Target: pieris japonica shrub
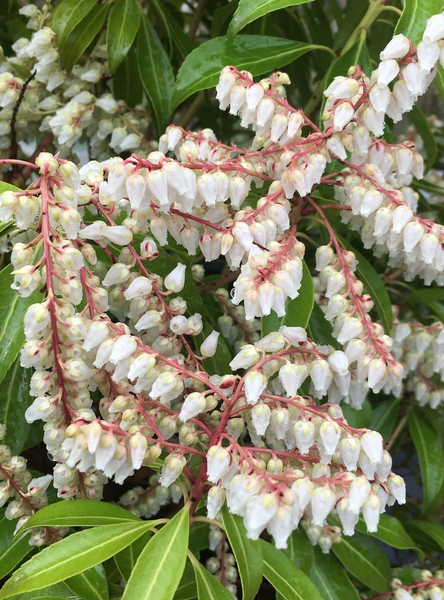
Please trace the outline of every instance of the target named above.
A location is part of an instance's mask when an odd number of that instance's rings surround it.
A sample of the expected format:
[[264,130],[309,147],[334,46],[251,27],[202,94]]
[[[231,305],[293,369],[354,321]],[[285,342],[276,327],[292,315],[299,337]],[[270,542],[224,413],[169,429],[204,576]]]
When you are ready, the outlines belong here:
[[[236,32],[283,4],[246,1],[218,6],[218,20],[202,3],[182,5],[183,28],[157,5],[153,12],[134,0],[105,3],[64,1],[22,5],[32,35],[15,40],[0,66],[0,140],[4,180],[0,197],[1,283],[0,505],[4,515],[0,537],[1,598],[245,599],[272,597],[263,576],[282,599],[443,599],[444,526],[438,521],[443,495],[444,312],[441,304],[444,264],[440,171],[440,119],[427,119],[416,104],[436,79],[443,92],[444,16],[435,2],[390,4],[376,0],[363,9],[316,0],[305,10],[289,10],[296,23],[311,28],[313,15],[331,22],[339,56],[324,68],[305,109],[294,108],[290,99],[303,99],[303,89],[292,89],[289,73],[271,69],[267,59],[287,64],[301,53],[326,47]],[[206,102],[233,116],[233,140],[221,140],[197,113],[203,94],[215,82]],[[131,80],[134,60],[147,97],[134,107],[118,97],[119,77]],[[186,56],[176,76],[155,27],[160,17]],[[379,41],[373,70],[365,41],[369,29],[376,35],[382,11],[395,20],[384,44]],[[218,32],[233,8],[227,37],[209,34],[209,22]],[[394,126],[411,110],[413,128],[402,132]],[[183,36],[203,43],[188,54]],[[253,48],[270,53],[265,61],[250,56]],[[198,126],[191,131],[183,123],[194,119]],[[197,90],[201,100],[184,103]],[[227,54],[233,64],[218,69]],[[128,54],[137,33],[135,55]],[[291,55],[282,60],[283,43]]]

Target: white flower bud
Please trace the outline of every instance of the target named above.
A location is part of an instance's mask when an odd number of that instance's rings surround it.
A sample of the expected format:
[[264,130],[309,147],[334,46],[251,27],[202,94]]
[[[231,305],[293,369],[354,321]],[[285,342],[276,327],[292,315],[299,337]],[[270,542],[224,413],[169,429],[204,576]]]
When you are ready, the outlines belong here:
[[264,374],[258,371],[253,370],[247,373],[244,379],[244,388],[246,397],[249,404],[256,404],[260,396],[265,389],[267,385],[268,381]]
[[207,477],[209,481],[216,484],[227,472],[230,467],[231,461],[229,451],[220,446],[211,446],[207,453]]
[[165,288],[171,291],[176,293],[181,292],[185,284],[185,280],[186,264],[178,263],[176,267],[167,276],[164,281]]
[[251,411],[251,415],[253,424],[256,431],[257,435],[261,436],[264,435],[270,421],[270,415],[271,411],[268,405],[263,403],[259,403],[254,406]]
[[329,487],[319,487],[314,490],[311,500],[312,515],[312,524],[316,526],[323,526],[325,520],[335,504],[336,498],[335,494]]
[[258,350],[252,345],[248,344],[249,345],[244,345],[238,353],[232,360],[229,365],[233,371],[240,369],[245,369],[255,365],[260,359],[260,354]]
[[213,331],[210,335],[206,337],[206,338],[200,347],[200,355],[206,358],[214,356],[216,352],[218,343],[218,339],[220,334],[219,332]]
[[371,490],[371,486],[368,480],[364,476],[360,476],[353,480],[350,487],[349,492],[349,504],[348,506],[350,511],[358,514],[361,508],[368,496]]
[[301,454],[307,454],[310,448],[314,443],[315,432],[315,428],[314,424],[310,421],[302,420],[298,420],[294,425],[294,432],[296,440],[296,445],[299,450]]
[[381,462],[383,453],[383,439],[380,433],[375,431],[367,431],[361,438],[361,446],[363,450],[371,462],[375,465]]

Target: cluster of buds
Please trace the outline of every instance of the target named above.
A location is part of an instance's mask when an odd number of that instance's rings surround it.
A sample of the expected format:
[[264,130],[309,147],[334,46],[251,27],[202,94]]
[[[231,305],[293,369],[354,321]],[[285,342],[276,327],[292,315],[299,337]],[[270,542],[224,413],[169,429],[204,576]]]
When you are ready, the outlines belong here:
[[435,571],[434,573],[428,570],[422,570],[420,578],[409,585],[404,585],[400,579],[395,579],[391,581],[392,592],[377,597],[379,598],[386,598],[389,600],[443,600],[444,596],[444,570]]
[[247,343],[252,344],[260,339],[260,319],[246,320],[245,310],[243,305],[234,305],[227,290],[222,287],[212,292],[220,304],[224,314],[218,318],[217,323],[219,329],[222,336],[232,345],[236,352],[240,351],[241,347]]
[[[172,502],[175,504],[179,503],[183,497],[183,491],[181,486],[177,482],[172,484],[167,488],[160,484],[158,475],[154,474],[149,478],[147,487],[138,486],[129,490],[119,498],[119,504],[129,510],[134,514],[144,519],[149,519],[158,513],[161,507]],[[184,486],[188,483],[184,478]]]
[[7,156],[13,136],[12,128],[20,135],[20,139],[33,144],[45,135],[45,146],[49,147],[53,135],[57,140],[57,147],[65,155],[69,155],[74,144],[82,138],[87,138],[91,156],[97,159],[108,158],[110,148],[117,153],[151,147],[143,136],[149,124],[148,114],[142,105],[131,109],[122,101],[116,101],[106,89],[95,93],[95,86],[107,72],[106,48],[103,44],[95,47],[87,66],[76,65],[69,74],[63,69],[57,45],[57,36],[47,24],[51,16],[51,12],[46,5],[44,16],[35,5],[25,5],[19,12],[30,19],[27,26],[35,30],[30,39],[20,38],[13,45],[14,56],[2,59],[0,66],[0,149]]

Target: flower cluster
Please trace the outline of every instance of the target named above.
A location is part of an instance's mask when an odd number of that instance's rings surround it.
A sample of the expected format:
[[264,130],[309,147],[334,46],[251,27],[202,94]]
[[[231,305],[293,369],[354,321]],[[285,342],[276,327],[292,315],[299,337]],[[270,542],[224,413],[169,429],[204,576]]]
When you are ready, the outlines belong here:
[[422,570],[420,579],[409,585],[404,585],[398,578],[391,581],[393,592],[379,596],[392,600],[441,600],[444,596],[444,573],[441,569],[433,573],[427,570]]

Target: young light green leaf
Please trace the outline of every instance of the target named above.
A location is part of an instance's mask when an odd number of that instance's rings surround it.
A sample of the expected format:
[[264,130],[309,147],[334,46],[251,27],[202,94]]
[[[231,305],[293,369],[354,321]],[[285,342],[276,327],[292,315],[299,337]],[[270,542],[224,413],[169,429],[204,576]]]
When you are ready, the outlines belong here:
[[108,588],[105,570],[102,565],[96,565],[96,566],[86,570],[65,580],[67,587],[83,600],[108,600],[109,598]]
[[424,556],[421,550],[416,545],[399,520],[393,516],[381,513],[377,532],[373,533],[368,533],[364,519],[361,517],[356,526],[356,530],[366,535],[376,538],[392,547],[400,549],[414,549],[419,555],[420,560],[423,560]]
[[390,564],[384,551],[381,547],[375,540],[357,533],[352,537],[348,537],[342,536],[340,542],[332,546],[332,550],[336,556],[348,571],[368,587],[376,592],[381,593],[388,591],[389,587],[388,583],[391,575]]
[[231,39],[222,36],[210,40],[202,44],[188,55],[182,64],[178,73],[171,107],[173,109],[195,92],[213,87],[217,84],[221,70],[227,65],[231,64],[240,69],[246,69],[254,75],[258,75],[286,65],[311,50],[324,49],[324,47],[289,40],[281,38],[256,35],[246,35],[240,34]]
[[306,329],[308,323],[313,309],[314,301],[314,292],[313,279],[304,260],[303,262],[303,276],[298,296],[294,300],[288,299],[286,305],[286,314],[282,320],[282,325],[293,327],[298,326]]
[[197,589],[195,577],[193,568],[191,563],[188,559],[186,562],[184,571],[181,580],[177,589],[174,596],[174,600],[194,600],[197,596]]
[[107,49],[108,65],[111,75],[123,60],[131,47],[139,29],[141,16],[137,0],[118,0],[111,11],[107,31]]
[[151,537],[152,533],[148,532],[114,556],[114,560],[121,575],[125,581],[128,581],[130,577],[139,556]]
[[9,265],[0,271],[0,382],[2,382],[18,355],[22,347],[25,340],[23,328],[23,319],[27,308],[32,304],[38,302],[42,297],[41,293],[37,290],[27,298],[22,298],[18,296],[17,292],[10,287],[13,281],[12,265]]
[[188,555],[194,569],[195,576],[197,587],[197,594],[198,600],[232,600],[232,596],[224,586],[203,566],[190,551]]
[[1,181],[0,182],[0,194],[1,194],[6,191],[11,191],[15,192],[18,191],[22,191],[18,187],[8,183]]
[[70,73],[75,64],[94,39],[101,29],[103,25],[109,8],[109,4],[102,4],[93,8],[89,13],[72,31],[69,35],[66,43],[62,48],[60,53],[66,69]]
[[313,582],[282,552],[266,541],[260,540],[264,564],[264,576],[283,597],[287,600],[323,600],[322,595]]
[[360,600],[356,590],[342,566],[332,553],[328,554],[323,554],[319,547],[314,547],[314,559],[310,574],[310,578],[319,590],[323,600]]
[[411,120],[422,139],[427,156],[425,172],[428,172],[435,162],[437,157],[438,149],[435,137],[431,130],[430,124],[424,114],[418,106],[414,106],[408,114],[409,119]]
[[117,505],[91,500],[85,500],[80,499],[67,502],[58,502],[45,507],[40,510],[31,517],[24,525],[20,531],[22,532],[35,527],[49,526],[56,527],[90,527],[117,524],[127,522],[140,523],[140,519],[132,513]]
[[388,441],[393,430],[397,422],[400,400],[395,398],[393,399],[384,400],[378,407],[373,408],[371,422],[370,420],[369,428],[377,431],[381,434],[385,441]]
[[424,417],[420,410],[414,409],[409,416],[409,430],[418,455],[420,469],[423,485],[424,493],[423,512],[427,511],[444,482],[444,454],[442,446],[442,442],[437,432]]
[[364,285],[364,290],[371,296],[376,311],[387,335],[390,335],[392,324],[392,308],[391,301],[380,274],[378,274],[370,263],[354,248],[347,242],[341,238],[341,244],[347,249],[352,251],[355,255],[358,262],[356,270],[359,278]]
[[10,447],[13,454],[19,454],[24,448],[30,430],[30,426],[23,417],[24,412],[32,402],[33,400],[29,393],[29,387],[32,369],[25,369],[20,366],[20,359],[18,356],[6,375],[0,387],[0,423],[7,425],[7,442]]
[[88,14],[92,10],[96,4],[96,0],[83,0],[80,2],[77,0],[62,0],[55,10],[52,21],[52,28],[57,35],[57,44],[59,48],[63,47],[67,40],[69,35],[73,30]]
[[123,600],[171,600],[180,582],[185,566],[188,547],[189,529],[189,505],[185,505],[160,531],[153,536],[139,556],[131,576],[128,581],[122,599]]
[[171,64],[162,44],[150,22],[145,16],[143,16],[137,42],[137,60],[140,77],[154,113],[158,134],[161,135],[169,122],[171,111],[171,100],[174,87],[174,75]]
[[25,536],[21,538],[14,538],[14,532],[17,522],[6,519],[5,514],[5,510],[3,507],[0,511],[0,579],[4,578],[10,571],[30,553],[33,548],[29,544],[29,537]]
[[77,574],[106,560],[134,541],[153,526],[157,522],[140,522],[131,521],[123,523],[103,526],[75,533],[44,549],[21,566],[7,581],[0,591],[0,599],[9,598],[19,593],[35,590],[62,581]]
[[307,3],[314,0],[240,0],[238,7],[228,28],[228,36],[232,36],[236,34],[248,24],[272,12],[280,9]]
[[244,600],[254,600],[262,582],[263,572],[263,562],[261,548],[258,540],[251,540],[246,537],[246,531],[241,517],[231,514],[225,505],[221,511],[224,527],[231,547],[234,554],[241,581]]
[[427,20],[432,16],[441,12],[443,8],[442,4],[442,0],[405,0],[402,14],[395,28],[395,35],[402,33],[413,42],[416,47],[421,40],[425,29]]

